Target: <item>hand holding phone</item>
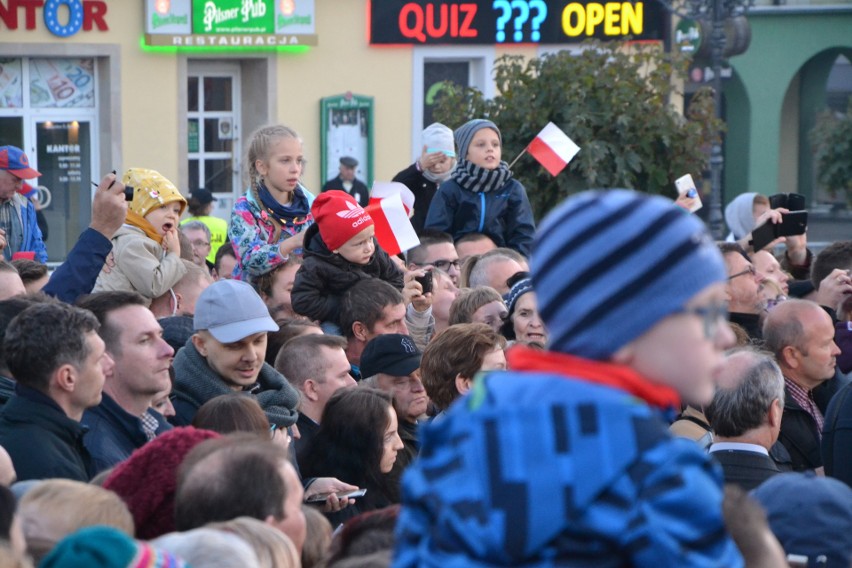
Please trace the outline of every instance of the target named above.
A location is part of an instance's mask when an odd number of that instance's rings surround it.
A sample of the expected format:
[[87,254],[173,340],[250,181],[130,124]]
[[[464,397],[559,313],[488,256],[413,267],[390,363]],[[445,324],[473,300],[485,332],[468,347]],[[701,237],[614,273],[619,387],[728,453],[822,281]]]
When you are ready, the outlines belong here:
[[334,493],[320,493],[313,495],[306,500],[307,503],[324,503],[330,495],[335,494],[338,499],[346,499],[363,497],[366,493],[367,490],[364,488],[355,490],[338,492]]
[[675,185],[679,195],[677,202],[683,204],[692,214],[700,209],[703,205],[699,196],[693,179],[691,174],[687,174],[675,180]]
[[433,276],[431,270],[427,270],[424,276],[417,276],[413,279],[421,284],[422,290],[422,294],[424,295],[432,292],[433,288]]

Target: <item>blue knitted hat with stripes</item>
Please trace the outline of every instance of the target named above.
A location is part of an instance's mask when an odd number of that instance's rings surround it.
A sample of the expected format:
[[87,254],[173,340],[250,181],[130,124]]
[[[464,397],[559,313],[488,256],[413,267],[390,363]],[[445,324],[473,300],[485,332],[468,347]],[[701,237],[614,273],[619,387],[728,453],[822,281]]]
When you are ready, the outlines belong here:
[[531,272],[540,314],[550,334],[550,350],[597,360],[608,360],[615,351],[643,334],[661,320],[682,309],[693,296],[712,283],[725,281],[726,273],[723,258],[702,222],[667,199],[626,190],[586,191],[569,199],[547,216],[540,226],[532,252]]

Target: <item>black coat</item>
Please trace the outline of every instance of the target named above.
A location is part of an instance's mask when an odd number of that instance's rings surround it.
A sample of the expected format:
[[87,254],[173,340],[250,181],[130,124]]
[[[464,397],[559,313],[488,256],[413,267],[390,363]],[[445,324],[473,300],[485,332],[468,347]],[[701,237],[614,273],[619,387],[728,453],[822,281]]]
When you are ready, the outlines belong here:
[[379,278],[389,283],[399,290],[403,289],[403,273],[376,242],[375,253],[367,265],[354,265],[339,255],[331,252],[321,238],[318,225],[314,224],[306,231],[304,239],[304,263],[297,273],[291,295],[291,301],[294,312],[316,321],[338,323],[341,299],[344,292],[360,281],[369,278]]
[[45,395],[19,384],[17,395],[9,399],[0,413],[0,444],[10,453],[19,481],[35,479],[62,478],[87,482],[93,473],[92,463],[88,452],[82,443],[86,428],[76,421],[68,417],[58,405]]
[[427,179],[414,163],[394,176],[392,181],[402,183],[410,189],[415,197],[413,214],[411,218],[411,222],[415,231],[420,234],[424,228],[427,214],[433,198],[437,191],[438,184]]
[[724,450],[709,453],[711,457],[721,464],[724,474],[725,482],[737,484],[745,491],[750,491],[758,486],[771,476],[781,472],[770,457],[757,452],[734,450]]
[[369,200],[369,191],[366,185],[357,178],[353,180],[353,184],[350,191],[347,191],[344,187],[343,180],[338,176],[327,181],[322,188],[322,192],[333,190],[338,190],[343,191],[355,198],[359,205],[363,208],[367,207]]
[[785,401],[780,432],[779,440],[788,451],[792,460],[793,471],[799,471],[812,470],[822,466],[820,439],[816,423],[809,413],[800,407],[793,398],[788,389],[785,386]]

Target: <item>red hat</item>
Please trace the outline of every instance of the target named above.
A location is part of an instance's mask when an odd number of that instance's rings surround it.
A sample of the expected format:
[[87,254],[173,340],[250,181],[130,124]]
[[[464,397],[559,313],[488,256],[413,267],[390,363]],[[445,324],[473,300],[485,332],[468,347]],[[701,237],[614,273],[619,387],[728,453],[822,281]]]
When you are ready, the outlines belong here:
[[5,170],[22,180],[35,178],[41,176],[42,174],[29,166],[29,161],[25,153],[19,147],[9,146],[0,146],[0,169]]
[[374,225],[372,217],[361,207],[351,195],[339,190],[332,190],[321,193],[315,200],[311,209],[315,221],[318,225],[320,234],[328,249],[333,251],[338,249],[349,240],[366,229]]

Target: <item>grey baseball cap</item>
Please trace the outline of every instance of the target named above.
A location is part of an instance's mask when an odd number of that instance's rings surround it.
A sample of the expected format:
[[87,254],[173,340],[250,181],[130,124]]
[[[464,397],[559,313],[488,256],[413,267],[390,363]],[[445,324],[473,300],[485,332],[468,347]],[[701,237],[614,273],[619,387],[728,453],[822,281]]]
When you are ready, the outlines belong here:
[[195,331],[206,330],[220,343],[231,343],[236,342],[256,333],[277,331],[279,327],[270,316],[266,305],[254,289],[247,283],[231,279],[223,279],[213,283],[202,292],[196,303],[193,326]]

